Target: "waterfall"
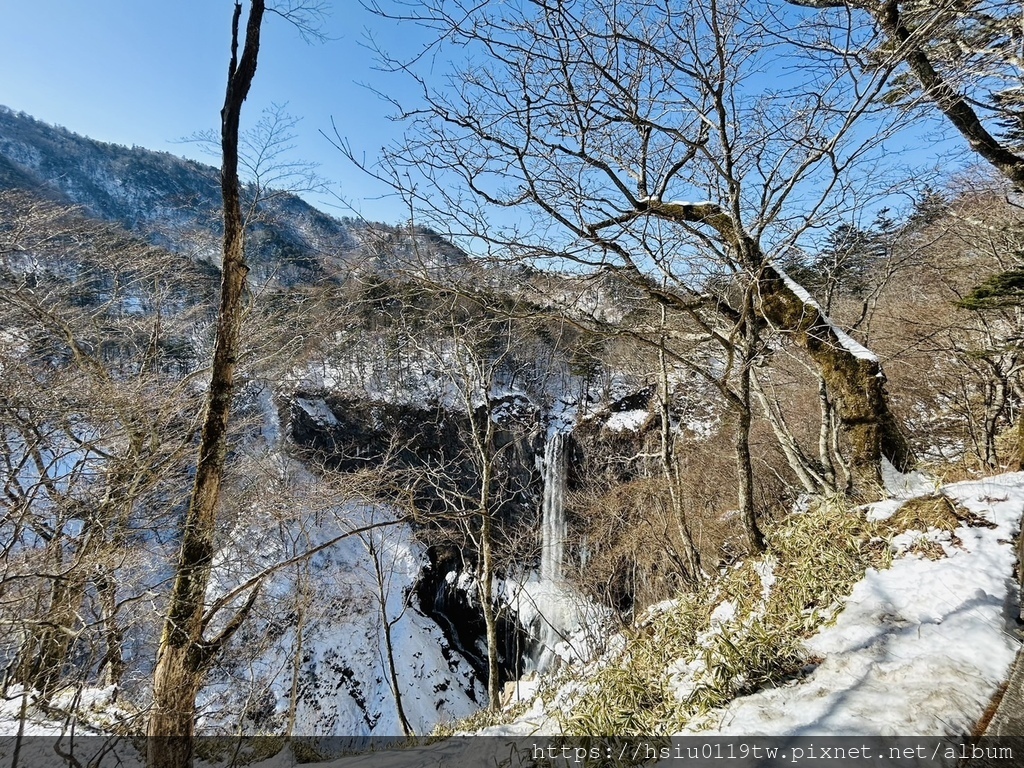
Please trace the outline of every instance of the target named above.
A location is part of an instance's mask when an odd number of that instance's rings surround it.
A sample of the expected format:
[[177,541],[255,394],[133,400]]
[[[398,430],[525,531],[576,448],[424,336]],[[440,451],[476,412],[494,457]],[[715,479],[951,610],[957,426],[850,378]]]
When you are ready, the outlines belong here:
[[553,667],[557,661],[556,647],[564,638],[565,633],[573,628],[575,624],[570,602],[569,590],[563,579],[563,563],[566,534],[564,503],[567,455],[565,434],[552,429],[549,433],[545,445],[542,467],[543,486],[541,532],[541,553],[539,574],[521,586],[517,599],[517,612],[533,638],[525,659],[525,669],[543,674]]
[[553,431],[546,440],[543,464],[543,486],[540,578],[542,582],[559,582],[562,578],[566,524],[564,510],[564,495],[566,476],[565,434]]
[[[569,451],[569,432],[559,430],[551,424],[545,444],[541,469],[543,488],[541,512],[541,555],[539,572],[529,572],[513,589],[512,603],[522,626],[528,631],[531,640],[524,657],[524,671],[545,676],[566,660],[588,658],[595,648],[585,628],[602,620],[600,610],[578,593],[564,577],[567,530],[564,501]],[[571,424],[560,425],[571,430]]]

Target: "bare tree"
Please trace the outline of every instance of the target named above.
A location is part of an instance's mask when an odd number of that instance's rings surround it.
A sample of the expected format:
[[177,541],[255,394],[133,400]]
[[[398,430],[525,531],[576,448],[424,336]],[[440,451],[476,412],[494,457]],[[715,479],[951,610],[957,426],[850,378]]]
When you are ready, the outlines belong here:
[[460,409],[467,415],[467,428],[464,434],[466,449],[463,457],[477,478],[469,489],[456,491],[457,485],[446,483],[445,501],[456,519],[461,519],[476,554],[476,585],[486,632],[488,708],[496,711],[500,706],[500,656],[498,630],[499,619],[495,591],[497,570],[498,517],[503,487],[509,482],[502,470],[503,458],[515,446],[513,441],[499,442],[498,405],[493,390],[499,383],[499,376],[512,354],[515,342],[510,319],[488,322],[475,319],[472,304],[456,292],[441,297],[441,313],[448,316],[445,326],[442,347],[433,350],[442,373],[454,388]]
[[[494,253],[518,260],[543,259],[590,268],[615,269],[631,277],[654,298],[682,310],[743,315],[742,291],[729,290],[736,282],[748,284],[755,324],[773,327],[805,349],[825,379],[849,448],[858,489],[876,485],[882,456],[905,468],[912,454],[889,407],[880,361],[831,322],[819,305],[778,267],[770,252],[785,252],[815,225],[851,205],[864,165],[897,122],[875,114],[888,72],[884,67],[863,76],[842,62],[792,70],[792,83],[777,90],[754,80],[770,56],[800,57],[799,48],[784,49],[760,12],[739,3],[623,2],[606,8],[540,1],[499,7],[466,3],[425,3],[406,14],[381,8],[381,14],[414,20],[436,31],[440,45],[460,46],[480,55],[450,77],[451,88],[440,92],[416,75],[417,61],[389,59],[387,63],[412,75],[423,91],[423,107],[402,112],[411,123],[407,141],[390,149],[375,172],[405,192],[420,213],[469,241],[487,243]],[[516,212],[513,218],[492,214],[498,208]],[[871,123],[870,137],[853,126]]]
[[918,97],[923,95],[965,139],[969,147],[1019,189],[1024,188],[1024,159],[1020,145],[1024,99],[1024,87],[1020,73],[1020,4],[1006,0],[990,2],[909,2],[905,0],[786,0],[793,5],[826,11],[825,23],[841,27],[851,12],[869,18],[881,34],[881,39],[848,38],[847,44],[828,48],[828,53],[873,66],[890,66],[893,61],[905,64],[907,77],[897,79],[888,100],[907,106],[915,104]]
[[81,684],[103,673],[110,684],[118,684],[123,670],[122,645],[125,604],[139,598],[140,585],[126,587],[141,535],[159,525],[156,510],[174,508],[174,487],[183,480],[197,404],[180,369],[180,347],[205,320],[204,292],[187,260],[140,242],[109,226],[19,193],[3,193],[0,206],[8,226],[0,236],[0,316],[7,331],[0,346],[4,384],[0,391],[0,436],[5,448],[0,466],[4,492],[0,498],[5,560],[2,590],[6,597],[0,614],[12,640],[20,635],[15,626],[27,626],[6,679],[40,691],[45,699],[76,660]]
[[262,0],[252,0],[243,41],[238,37],[242,3],[235,4],[232,22],[231,52],[221,126],[224,227],[221,298],[212,367],[194,485],[183,525],[181,550],[159,650],[153,685],[154,702],[148,728],[148,764],[153,768],[182,768],[191,765],[194,735],[195,703],[204,672],[217,652],[240,627],[259,592],[255,584],[243,608],[211,639],[204,636],[213,616],[206,609],[205,601],[215,547],[215,521],[226,457],[235,370],[240,353],[240,333],[247,271],[244,249],[244,228],[238,171],[238,146],[241,109],[255,76],[265,4]]
[[405,361],[394,361],[418,371],[419,385],[433,388],[424,395],[435,398],[444,437],[438,449],[417,457],[416,466],[406,470],[407,482],[436,510],[430,520],[464,536],[467,559],[472,560],[475,597],[485,624],[488,703],[493,710],[500,706],[501,649],[499,639],[502,605],[496,593],[504,531],[500,521],[512,498],[525,493],[525,479],[511,470],[518,441],[524,439],[535,426],[536,414],[527,406],[524,414],[500,391],[516,378],[516,347],[524,339],[511,312],[484,304],[486,291],[475,297],[471,288],[436,286],[423,276],[412,282],[395,281],[391,286],[393,348],[401,351]]
[[395,573],[395,550],[388,547],[387,531],[369,531],[359,537],[368,554],[376,588],[375,596],[380,613],[381,627],[384,637],[384,647],[381,653],[382,665],[386,665],[389,677],[389,682],[394,698],[397,716],[404,736],[413,736],[415,732],[406,715],[401,687],[395,655],[395,645],[393,635],[395,626],[404,616],[412,598],[411,591],[404,595],[401,609],[396,613],[390,613],[388,603],[392,593]]

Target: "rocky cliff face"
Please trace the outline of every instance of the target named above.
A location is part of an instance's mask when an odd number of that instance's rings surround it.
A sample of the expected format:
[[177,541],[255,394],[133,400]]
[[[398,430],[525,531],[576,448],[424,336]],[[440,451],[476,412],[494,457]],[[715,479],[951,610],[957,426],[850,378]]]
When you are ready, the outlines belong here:
[[[479,478],[468,441],[469,418],[457,408],[388,403],[322,392],[299,391],[289,400],[289,436],[304,459],[342,473],[388,470],[394,483],[408,483],[417,509],[419,537],[427,544],[425,563],[415,587],[419,608],[441,626],[448,642],[470,662],[480,678],[486,678],[486,658],[483,652],[484,625],[474,578],[476,552],[452,505],[455,500],[470,509]],[[540,568],[540,511],[543,492],[544,414],[524,398],[495,402],[493,411],[506,416],[504,428],[498,430],[496,443],[503,456],[499,516],[501,523],[499,576],[519,581]],[[621,397],[581,422],[566,439],[566,489],[576,499],[636,480],[649,472],[646,459],[656,448],[659,421],[649,410],[653,390],[646,388]],[[498,597],[502,676],[508,681],[521,675],[532,648],[528,630],[504,601],[512,598],[503,586]],[[579,537],[587,522],[579,517],[584,508],[570,505],[570,530],[563,553],[574,574],[587,567],[587,559],[595,555]],[[621,607],[631,604],[630,585],[623,582],[611,602]],[[386,495],[397,490],[390,484],[379,489]],[[443,477],[429,470],[444,465]]]

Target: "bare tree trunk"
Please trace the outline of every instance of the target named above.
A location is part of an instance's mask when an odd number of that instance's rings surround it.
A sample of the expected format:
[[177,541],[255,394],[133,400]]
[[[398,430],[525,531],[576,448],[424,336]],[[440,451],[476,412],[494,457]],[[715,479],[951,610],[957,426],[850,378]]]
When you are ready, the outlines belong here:
[[100,572],[95,581],[97,591],[102,611],[106,650],[100,669],[105,669],[104,680],[106,685],[118,686],[125,669],[122,648],[123,632],[117,621],[117,586],[115,578],[105,566],[100,566]]
[[297,578],[298,598],[299,602],[295,626],[296,637],[294,646],[289,701],[285,739],[289,741],[293,738],[296,720],[299,685],[299,678],[301,673],[304,649],[303,638],[308,600],[306,588],[305,570],[299,569]]
[[750,409],[744,409],[739,412],[735,443],[738,483],[738,502],[745,532],[752,552],[762,552],[765,548],[765,540],[756,519],[756,512],[754,501],[753,465],[750,450],[749,440],[751,421]]
[[394,648],[392,634],[392,623],[384,611],[383,616],[383,624],[390,681],[395,700],[396,710],[404,736],[414,736],[414,731],[408,719],[404,706],[394,654]]
[[833,430],[834,422],[834,411],[825,380],[819,373],[818,380],[818,391],[821,419],[819,429],[819,438],[818,445],[819,459],[824,469],[824,478],[834,490],[837,486],[837,474],[832,449],[834,442]]
[[829,482],[811,464],[800,448],[795,437],[785,421],[777,402],[772,400],[759,381],[755,372],[751,377],[751,388],[761,404],[766,418],[773,431],[787,461],[804,490],[809,493],[818,493],[829,488]]
[[1007,401],[1007,388],[1004,380],[998,377],[999,370],[995,370],[996,375],[985,386],[984,439],[984,460],[987,466],[991,468],[997,467],[999,463],[997,444],[997,437]]
[[913,455],[898,422],[889,408],[884,374],[877,358],[866,350],[850,349],[849,339],[838,330],[815,304],[801,297],[776,269],[769,265],[764,267],[759,284],[761,315],[772,325],[787,332],[810,355],[827,387],[841,428],[850,445],[850,463],[856,490],[866,490],[881,484],[880,463],[883,456],[902,472],[913,464]]
[[[676,522],[683,551],[683,561],[686,571],[684,577],[690,584],[696,584],[703,578],[699,552],[694,544],[685,511],[680,497],[672,431],[667,357],[665,350],[666,337],[663,331],[659,348],[659,391],[661,426],[661,461],[672,508],[672,515]],[[666,323],[666,307],[661,305],[661,322],[663,330]]]
[[[493,600],[494,565],[493,558],[493,523],[489,506],[489,487],[491,480],[489,464],[482,475],[480,549],[479,555],[480,561],[479,592],[485,625],[488,665],[488,710],[497,711],[500,705],[497,617]],[[488,426],[488,438],[493,428]]]
[[[897,420],[890,410],[883,371],[877,358],[866,349],[856,347],[847,335],[834,326],[818,305],[795,283],[769,262],[761,248],[734,218],[715,203],[667,203],[646,200],[642,210],[672,221],[704,224],[713,228],[746,267],[756,273],[757,303],[754,310],[760,320],[787,334],[809,354],[831,393],[840,428],[850,444],[850,462],[856,490],[866,491],[881,485],[881,459],[886,458],[899,470],[907,470],[915,459]],[[661,295],[679,301],[679,297],[665,290]]]
[[753,553],[765,551],[766,546],[764,536],[757,522],[754,498],[754,477],[753,464],[750,449],[750,434],[752,419],[751,396],[751,379],[753,375],[752,365],[757,353],[757,331],[752,312],[752,300],[748,292],[745,298],[746,306],[741,330],[742,336],[740,349],[739,390],[738,394],[740,402],[737,412],[738,420],[735,445],[738,479],[738,500],[742,521]]
[[67,576],[53,580],[51,591],[51,600],[45,618],[35,627],[27,644],[17,678],[26,687],[35,688],[47,698],[60,678],[60,674],[68,660],[69,652],[76,634],[76,624],[85,595],[88,581],[84,568],[76,565],[70,569]]
[[195,700],[208,662],[241,622],[233,620],[214,642],[204,641],[204,604],[215,547],[215,521],[224,467],[236,365],[239,356],[242,303],[248,269],[244,253],[244,230],[238,173],[238,146],[241,109],[255,75],[263,14],[265,10],[264,0],[252,0],[240,59],[238,55],[241,4],[236,1],[232,22],[231,54],[224,105],[221,112],[222,170],[221,184],[223,197],[224,231],[221,300],[211,375],[194,485],[183,526],[181,551],[159,648],[154,680],[154,702],[148,728],[148,765],[152,768],[186,768],[191,765],[194,737]]
[[364,544],[371,558],[377,589],[377,595],[384,635],[386,660],[387,661],[389,678],[400,726],[405,737],[414,735],[413,729],[406,715],[394,653],[393,627],[404,613],[404,609],[398,616],[393,618],[389,616],[387,606],[390,578],[386,575],[380,548],[375,544],[372,532],[368,539],[364,539]]
[[191,768],[193,759],[194,745],[195,700],[201,686],[203,663],[202,655],[196,645],[166,643],[167,630],[161,644],[158,663],[154,677],[154,699],[147,732],[147,763],[150,768]]

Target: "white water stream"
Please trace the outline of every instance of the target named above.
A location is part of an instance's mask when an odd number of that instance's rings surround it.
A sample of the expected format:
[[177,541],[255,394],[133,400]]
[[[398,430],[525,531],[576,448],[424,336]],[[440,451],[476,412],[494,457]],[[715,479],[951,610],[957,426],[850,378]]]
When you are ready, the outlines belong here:
[[571,604],[570,591],[563,581],[566,531],[566,524],[564,503],[567,463],[567,435],[553,430],[546,440],[542,468],[543,484],[541,532],[541,553],[539,573],[521,586],[517,599],[520,620],[530,631],[533,641],[527,662],[527,670],[543,673],[551,669],[558,657],[556,647],[576,624],[576,617]]
[[542,582],[558,582],[562,581],[566,524],[564,510],[564,498],[566,475],[566,463],[565,434],[554,432],[549,437],[545,445],[543,469],[542,529],[540,577]]

